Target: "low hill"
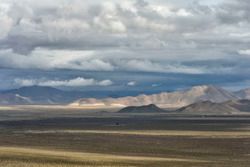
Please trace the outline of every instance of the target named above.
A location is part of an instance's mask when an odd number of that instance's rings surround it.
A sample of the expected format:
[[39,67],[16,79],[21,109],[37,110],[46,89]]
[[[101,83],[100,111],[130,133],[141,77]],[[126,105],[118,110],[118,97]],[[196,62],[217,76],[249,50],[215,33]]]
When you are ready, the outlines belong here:
[[133,106],[124,108],[119,111],[119,113],[158,113],[165,112],[167,111],[160,108],[153,104],[149,104],[151,105],[141,106]]

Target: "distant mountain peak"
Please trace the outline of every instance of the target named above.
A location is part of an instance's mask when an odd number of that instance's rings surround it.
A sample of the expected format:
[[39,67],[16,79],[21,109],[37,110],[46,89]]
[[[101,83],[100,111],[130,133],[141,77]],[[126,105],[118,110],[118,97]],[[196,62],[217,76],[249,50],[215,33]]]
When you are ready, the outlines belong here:
[[195,92],[201,92],[205,93],[210,92],[216,92],[220,91],[221,92],[225,92],[230,93],[228,92],[222,88],[217,86],[211,85],[203,85],[199,86],[195,86],[188,90]]

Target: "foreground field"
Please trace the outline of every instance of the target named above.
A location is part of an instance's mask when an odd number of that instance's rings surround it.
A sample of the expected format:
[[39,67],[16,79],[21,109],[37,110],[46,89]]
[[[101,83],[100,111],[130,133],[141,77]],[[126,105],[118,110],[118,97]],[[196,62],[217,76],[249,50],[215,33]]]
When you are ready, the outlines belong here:
[[16,147],[0,147],[0,152],[1,160],[0,164],[9,166],[14,164],[18,162],[19,166],[21,162],[21,164],[28,166],[34,165],[35,164],[41,166],[73,166],[71,165],[78,166],[84,165],[91,166],[133,166],[137,165],[142,166],[154,163],[159,164],[170,164],[174,162],[177,163],[188,163],[192,164],[199,163],[206,163],[206,161],[189,159],[173,158],[148,157],[142,156],[128,156],[94,153],[85,153],[61,151],[56,151],[37,149],[32,149]]
[[164,167],[168,166],[173,167],[208,167],[212,166],[223,167],[248,167],[250,163],[250,118],[246,117],[190,117],[163,115],[132,115],[110,114],[82,114],[73,112],[72,115],[65,117],[43,118],[37,119],[33,114],[32,119],[24,120],[14,118],[0,121],[0,166],[13,167],[76,167],[81,166],[98,167],[136,167]]

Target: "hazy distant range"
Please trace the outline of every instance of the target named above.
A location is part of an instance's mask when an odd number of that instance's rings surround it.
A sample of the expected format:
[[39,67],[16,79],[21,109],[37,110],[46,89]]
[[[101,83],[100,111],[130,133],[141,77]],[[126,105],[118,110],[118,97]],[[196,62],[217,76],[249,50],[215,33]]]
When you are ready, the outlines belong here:
[[154,104],[160,107],[167,108],[180,108],[194,103],[208,101],[215,103],[220,103],[228,101],[235,101],[243,99],[250,99],[250,88],[242,90],[235,92],[231,92],[219,87],[214,86],[210,85],[204,85],[200,86],[196,86],[189,89],[178,91],[157,93],[159,94],[131,96],[115,98],[107,97],[109,98],[88,98],[88,94],[79,91],[65,91],[49,87],[34,86],[28,87],[23,87],[16,89],[4,91],[0,93],[0,105],[31,105],[35,104],[44,105],[51,105],[55,104],[60,105],[66,105],[82,107],[88,106],[103,107],[121,107],[119,108],[130,106],[141,106],[145,105]]

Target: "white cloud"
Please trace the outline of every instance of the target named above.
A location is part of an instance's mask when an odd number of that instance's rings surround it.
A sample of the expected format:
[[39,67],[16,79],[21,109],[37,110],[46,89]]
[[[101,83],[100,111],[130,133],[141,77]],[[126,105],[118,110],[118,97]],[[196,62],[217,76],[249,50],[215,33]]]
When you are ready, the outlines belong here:
[[92,78],[88,78],[88,79],[80,77],[77,77],[77,78],[66,80],[47,80],[41,79],[43,80],[31,79],[15,79],[15,84],[17,84],[19,86],[31,86],[35,85],[42,86],[61,87],[77,87],[94,86],[109,86],[113,84],[114,83],[110,80],[106,80],[98,81]]
[[100,70],[101,71],[112,71],[114,68],[110,63],[93,56],[96,53],[93,51],[83,51],[61,50],[50,50],[42,48],[38,48],[28,55],[22,55],[15,53],[10,49],[4,50],[0,50],[0,66],[5,67],[28,69],[32,68],[35,69],[49,70],[54,69],[68,69],[77,70],[96,71]]
[[10,31],[13,25],[13,21],[11,17],[8,16],[8,13],[10,9],[10,5],[8,4],[2,3],[2,5],[0,1],[0,27],[1,25],[0,32],[0,40],[6,37]]
[[179,16],[185,17],[192,16],[192,13],[191,13],[184,9],[179,9],[177,13],[175,13]]
[[129,86],[134,86],[138,83],[135,81],[131,81],[126,84]]
[[[49,50],[42,48],[37,48],[32,52],[28,55],[22,55],[15,53],[10,49],[0,50],[0,66],[6,68],[28,69],[51,70],[57,70],[66,69],[71,70],[94,71],[131,71],[152,72],[175,73],[196,74],[213,73],[214,71],[218,71],[218,67],[214,68],[209,68],[205,65],[198,66],[186,65],[173,61],[169,62],[161,60],[153,60],[157,57],[150,58],[150,54],[148,59],[139,59],[143,55],[129,52],[129,53],[121,51],[102,51],[104,52],[96,51],[83,51],[61,50]],[[219,70],[223,71],[223,67]]]
[[250,49],[246,50],[241,50],[237,52],[242,55],[246,55],[250,56]]
[[103,86],[109,86],[113,84],[114,83],[110,80],[103,80],[104,81],[100,81],[98,84],[98,85]]
[[177,73],[196,74],[209,73],[209,72],[206,68],[198,67],[186,66],[179,64],[172,64],[174,63],[168,64],[157,62],[152,61],[148,60],[132,59],[130,60],[124,60],[120,62],[117,62],[120,64],[118,65],[122,70],[131,71],[135,71],[154,72],[173,73]]
[[65,69],[70,70],[93,71],[108,71],[151,72],[173,73],[196,74],[209,74],[217,72],[226,73],[230,73],[235,67],[221,66],[222,67],[207,65],[207,64],[193,65],[192,62],[195,64],[195,59],[189,62],[189,61],[183,58],[184,63],[179,62],[175,62],[175,59],[171,57],[165,60],[159,57],[155,56],[150,56],[155,54],[155,52],[149,53],[147,58],[141,60],[141,57],[147,57],[143,53],[129,52],[122,50],[99,51],[93,50],[86,51],[86,50],[50,50],[42,48],[37,48],[28,55],[22,55],[14,52],[10,49],[0,50],[0,67],[6,68],[23,69],[53,70],[60,70]]
[[116,18],[111,15],[107,15],[105,16],[106,15],[102,16],[96,17],[94,19],[95,26],[100,30],[110,32],[115,34],[116,33],[125,33],[127,29],[125,25],[117,18]]
[[28,79],[16,79],[14,80],[15,84],[22,86],[32,86],[37,84],[38,83],[34,80]]
[[156,5],[150,5],[150,8],[161,16],[163,17],[167,17],[172,16],[175,14],[170,10],[172,9],[168,6]]

